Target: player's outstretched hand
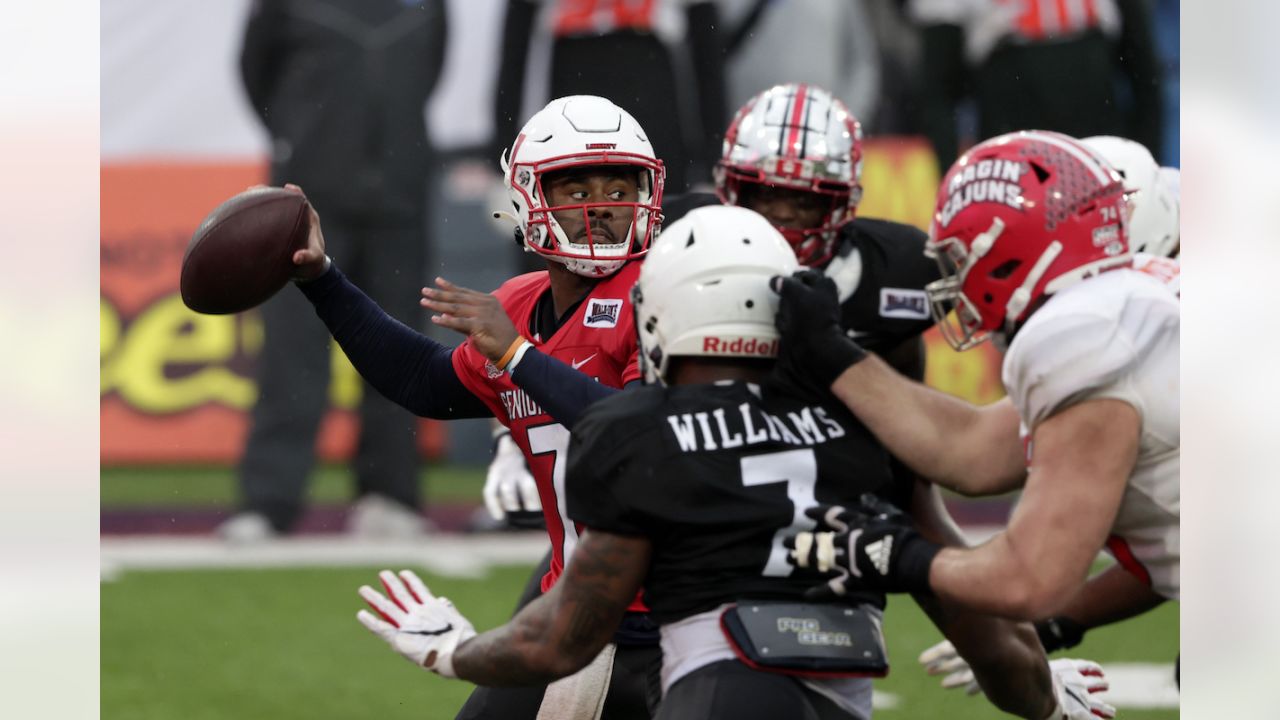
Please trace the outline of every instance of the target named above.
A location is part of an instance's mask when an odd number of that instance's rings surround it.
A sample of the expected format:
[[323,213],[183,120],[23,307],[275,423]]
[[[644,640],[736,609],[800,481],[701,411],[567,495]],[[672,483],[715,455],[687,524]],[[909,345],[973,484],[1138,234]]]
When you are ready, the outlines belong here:
[[498,299],[493,295],[455,285],[440,276],[435,281],[437,288],[422,288],[421,306],[438,313],[431,318],[434,323],[468,335],[479,352],[493,362],[499,361],[518,337],[518,332]]
[[[331,261],[327,256],[319,217],[314,207],[308,204],[308,223],[309,229],[306,247],[294,252],[292,258],[294,269],[290,278],[296,282],[306,282],[316,279],[328,269]],[[285,184],[284,189],[304,196],[304,192],[299,186],[292,184]]]
[[1095,695],[1110,688],[1103,670],[1097,663],[1087,660],[1065,659],[1050,660],[1049,665],[1059,706],[1049,717],[1053,720],[1091,720],[1115,718],[1116,709]]
[[532,524],[541,518],[542,508],[535,481],[528,469],[523,453],[505,429],[497,438],[494,451],[494,457],[488,468],[483,493],[484,501],[490,515],[497,521],[508,520],[512,525],[523,527]]
[[386,569],[378,574],[386,596],[366,585],[359,588],[358,593],[377,614],[361,609],[356,617],[366,628],[389,644],[394,650],[413,663],[446,677],[455,678],[451,656],[459,645],[476,635],[473,625],[458,612],[447,598],[433,596],[419,577],[412,571],[404,570],[397,574]]
[[966,694],[973,695],[980,693],[981,689],[968,663],[957,651],[950,641],[945,640],[922,652],[917,660],[925,667],[926,673],[932,676],[943,675],[941,684],[944,689],[963,688]]
[[[1096,720],[1100,718],[1113,718],[1117,710],[1096,696],[1110,687],[1102,668],[1096,663],[1088,660],[1059,659],[1048,662],[1058,706],[1050,720]],[[930,675],[943,675],[942,687],[946,689],[963,688],[968,695],[975,695],[982,692],[969,665],[949,641],[944,641],[923,652],[918,659]]]
[[775,276],[771,281],[771,287],[781,298],[776,320],[781,336],[779,367],[797,377],[811,377],[824,389],[830,386],[841,373],[866,357],[865,351],[846,336],[840,325],[840,308],[835,283],[817,270],[807,269],[796,272],[791,277]]
[[900,509],[870,493],[862,495],[858,506],[852,508],[836,505],[821,505],[809,508],[804,513],[818,522],[814,531],[802,532],[783,541],[790,550],[789,560],[794,566],[835,573],[827,582],[810,590],[806,595],[811,599],[839,597],[860,589],[888,592],[907,592],[928,591],[929,566],[941,547],[921,537],[910,520]]

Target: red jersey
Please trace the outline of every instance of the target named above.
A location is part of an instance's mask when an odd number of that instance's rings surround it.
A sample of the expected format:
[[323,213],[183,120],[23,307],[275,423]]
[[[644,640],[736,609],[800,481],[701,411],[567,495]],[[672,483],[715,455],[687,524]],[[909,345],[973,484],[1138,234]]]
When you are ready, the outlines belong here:
[[[638,349],[630,292],[638,277],[641,264],[634,261],[598,283],[550,338],[528,338],[531,316],[539,298],[551,288],[547,271],[524,274],[508,281],[493,293],[501,302],[516,328],[539,350],[610,387],[619,388],[641,377],[637,359]],[[554,584],[577,543],[582,528],[569,520],[565,503],[564,480],[569,431],[553,419],[504,372],[499,370],[467,340],[451,356],[456,375],[467,389],[486,404],[495,417],[510,430],[513,439],[522,450],[538,489],[552,549],[551,568],[541,582],[544,593]],[[644,611],[644,607],[637,601],[630,609]]]

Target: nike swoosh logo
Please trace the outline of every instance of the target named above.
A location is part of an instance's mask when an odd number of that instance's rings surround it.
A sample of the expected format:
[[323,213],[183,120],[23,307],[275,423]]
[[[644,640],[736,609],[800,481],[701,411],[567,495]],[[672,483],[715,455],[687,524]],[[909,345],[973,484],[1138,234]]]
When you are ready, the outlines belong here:
[[429,631],[425,630],[419,630],[415,631],[411,630],[400,630],[401,633],[408,634],[430,636],[436,636],[441,635],[450,631],[453,629],[451,624],[447,624],[443,629]]
[[593,354],[584,359],[580,361],[575,360],[571,362],[572,367],[575,371],[579,369],[596,356],[599,353],[593,353]]

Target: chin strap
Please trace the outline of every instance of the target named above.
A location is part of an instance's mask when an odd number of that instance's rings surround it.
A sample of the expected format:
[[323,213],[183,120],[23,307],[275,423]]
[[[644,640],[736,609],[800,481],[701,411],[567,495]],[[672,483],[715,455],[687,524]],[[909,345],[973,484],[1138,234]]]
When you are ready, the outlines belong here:
[[510,223],[514,226],[518,228],[520,224],[519,218],[512,213],[511,212],[499,210],[500,211],[493,211],[492,216],[495,221],[505,221]]
[[524,235],[519,218],[511,212],[499,210],[491,212],[493,220],[503,225],[510,223],[514,231],[514,239],[517,245],[521,246],[526,252],[531,251],[526,245],[524,241]]

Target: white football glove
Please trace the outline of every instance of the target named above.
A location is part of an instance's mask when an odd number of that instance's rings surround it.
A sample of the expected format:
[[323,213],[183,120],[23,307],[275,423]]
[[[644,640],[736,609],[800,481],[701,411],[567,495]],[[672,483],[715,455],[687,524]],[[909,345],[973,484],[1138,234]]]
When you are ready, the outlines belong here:
[[1102,668],[1095,662],[1077,659],[1057,659],[1049,662],[1059,706],[1045,720],[1095,720],[1099,718],[1109,719],[1115,717],[1117,709],[1093,695],[1107,690],[1109,686]]
[[489,513],[494,520],[499,521],[506,519],[508,513],[541,513],[542,509],[535,480],[528,470],[523,453],[507,431],[498,435],[493,459],[488,467],[483,493],[484,502]]
[[958,653],[950,641],[945,640],[924,651],[918,659],[929,675],[944,675],[941,684],[944,689],[963,688],[968,695],[978,694],[981,690],[968,663]]
[[[1095,720],[1099,718],[1114,718],[1116,709],[1092,695],[1108,690],[1109,685],[1100,665],[1087,660],[1057,659],[1049,662],[1058,706],[1046,720]],[[982,692],[969,665],[949,641],[944,641],[923,652],[918,659],[929,675],[943,675],[942,687],[946,689],[963,688],[970,696]]]
[[388,643],[393,649],[415,664],[449,678],[456,678],[452,662],[452,655],[458,645],[477,635],[472,625],[447,598],[433,596],[419,577],[413,571],[403,570],[397,575],[387,570],[378,573],[387,597],[366,585],[359,588],[358,593],[378,615],[362,609],[357,614],[357,618],[365,627]]

